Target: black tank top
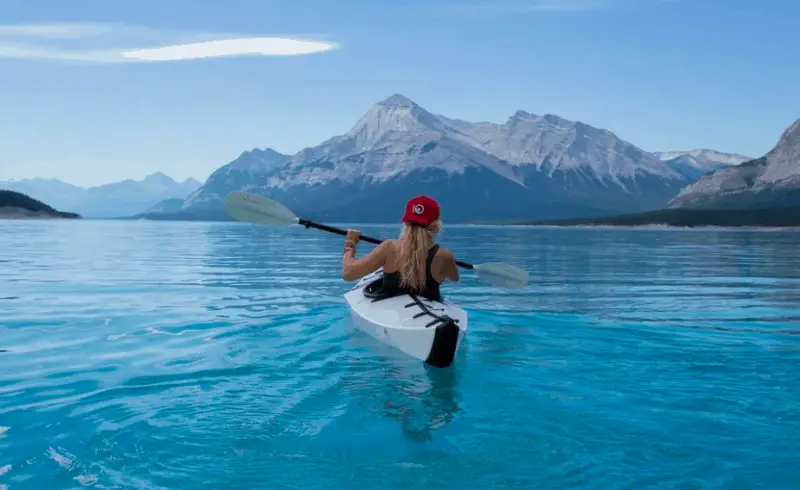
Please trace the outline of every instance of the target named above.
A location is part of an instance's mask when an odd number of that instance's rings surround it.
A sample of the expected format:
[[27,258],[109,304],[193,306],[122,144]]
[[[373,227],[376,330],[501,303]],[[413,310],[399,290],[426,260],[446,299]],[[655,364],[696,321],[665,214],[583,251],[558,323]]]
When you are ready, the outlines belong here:
[[[429,249],[426,264],[426,281],[424,291],[418,295],[433,301],[442,301],[440,289],[440,284],[433,278],[431,270],[432,262],[439,248],[439,244],[435,244]],[[406,293],[400,285],[400,278],[399,271],[389,273],[384,273],[383,280],[383,291],[387,294],[392,295]]]

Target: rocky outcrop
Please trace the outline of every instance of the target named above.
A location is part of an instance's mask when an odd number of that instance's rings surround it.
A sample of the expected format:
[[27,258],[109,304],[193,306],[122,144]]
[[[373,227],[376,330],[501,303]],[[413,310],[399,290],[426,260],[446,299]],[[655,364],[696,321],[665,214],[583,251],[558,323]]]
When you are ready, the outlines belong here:
[[669,208],[693,208],[744,209],[793,206],[800,205],[800,118],[783,133],[775,147],[763,157],[743,163],[737,166],[719,169],[683,189],[669,204]]

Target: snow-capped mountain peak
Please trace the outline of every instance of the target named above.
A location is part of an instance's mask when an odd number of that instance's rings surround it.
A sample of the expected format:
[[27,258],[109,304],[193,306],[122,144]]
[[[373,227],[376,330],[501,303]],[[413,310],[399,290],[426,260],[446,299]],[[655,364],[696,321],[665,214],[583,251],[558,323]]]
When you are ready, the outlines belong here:
[[681,151],[654,152],[653,155],[671,168],[688,177],[694,179],[699,178],[700,176],[721,168],[739,165],[752,159],[744,155],[720,152],[715,150],[703,149],[693,149],[695,150]]
[[423,137],[435,140],[449,129],[440,119],[406,97],[399,94],[395,94],[373,105],[343,137],[335,138],[335,143],[339,144],[346,139],[351,139],[354,150],[365,151],[394,139],[401,134],[405,137],[412,136],[416,138]]
[[[332,138],[316,148],[308,148],[293,159],[293,165],[306,165],[310,162],[327,160],[333,155],[355,154],[389,148],[395,153],[407,152],[413,148],[430,147],[434,144],[466,145],[481,154],[482,164],[514,181],[521,182],[513,168],[531,166],[552,176],[555,171],[573,171],[587,172],[596,178],[609,180],[621,185],[623,180],[645,175],[680,180],[683,176],[648,153],[620,139],[610,131],[594,127],[579,121],[571,121],[553,114],[540,116],[519,109],[502,124],[486,122],[473,123],[433,114],[404,95],[394,94],[372,106],[345,135]],[[403,171],[403,167],[411,168],[420,166],[420,159],[396,158],[392,160],[393,169],[387,169],[385,160],[379,171],[385,175]],[[488,156],[494,157],[498,163],[487,161]]]
[[407,97],[403,95],[399,94],[394,94],[381,101],[380,101],[375,105],[380,105],[386,107],[407,107],[412,108],[419,107],[416,103]]
[[585,173],[593,178],[606,179],[623,186],[623,180],[635,179],[639,176],[648,175],[669,179],[681,179],[682,176],[645,151],[621,139],[608,130],[600,129],[579,121],[571,121],[552,114],[541,116],[518,110],[503,124],[487,123],[471,123],[443,118],[450,126],[457,130],[454,137],[518,167],[533,167],[550,175],[560,171],[575,171]]
[[278,160],[287,164],[260,166],[257,150],[243,153],[238,159],[215,171],[204,185],[184,202],[183,213],[218,212],[225,196],[232,190],[249,190],[293,200],[293,205],[315,202],[329,210],[362,207],[377,216],[380,212],[367,200],[369,196],[401,202],[411,192],[440,192],[451,205],[479,207],[488,214],[489,197],[512,206],[518,214],[543,213],[558,214],[564,210],[578,208],[627,211],[653,209],[665,203],[692,179],[675,170],[655,156],[620,138],[610,131],[550,114],[538,115],[522,110],[515,111],[505,122],[470,122],[433,114],[406,96],[394,94],[370,106],[348,131],[290,156],[281,156]]
[[727,166],[732,165],[738,165],[753,158],[738,154],[728,153],[707,149],[695,149],[684,151],[676,151],[654,152],[654,155],[662,161],[667,161],[682,157],[690,157],[695,161],[701,161],[712,162]]

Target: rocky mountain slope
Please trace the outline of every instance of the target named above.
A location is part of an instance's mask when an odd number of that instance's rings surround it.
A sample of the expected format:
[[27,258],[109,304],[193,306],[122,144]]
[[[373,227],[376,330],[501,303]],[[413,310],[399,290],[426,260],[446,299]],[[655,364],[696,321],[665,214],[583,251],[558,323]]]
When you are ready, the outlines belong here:
[[[616,212],[643,211],[662,207],[692,180],[654,156],[608,131],[551,115],[540,116],[518,111],[502,124],[484,122],[472,123],[433,114],[402,95],[393,95],[370,108],[349,131],[289,157],[269,149],[246,152],[211,175],[204,185],[186,199],[180,211],[163,214],[188,219],[213,219],[224,217],[222,201],[230,191],[244,189],[279,199],[298,213],[316,219],[395,222],[410,195],[426,193],[438,198],[443,208],[443,218],[451,222],[483,220],[509,220],[604,215]],[[160,213],[148,213],[148,217],[158,218]]]
[[669,208],[703,208],[736,209],[795,206],[800,205],[800,118],[783,133],[773,150],[762,157],[736,166],[719,169],[683,189],[669,204]]
[[237,158],[213,172],[204,184],[193,191],[178,209],[170,209],[170,212],[178,211],[182,208],[200,211],[219,210],[221,205],[220,192],[224,193],[222,199],[230,192],[234,190],[248,190],[263,188],[269,177],[278,169],[284,166],[291,160],[291,156],[282,154],[270,149],[255,149],[244,152]]
[[183,199],[203,184],[192,178],[180,183],[162,173],[155,173],[139,181],[129,179],[119,182],[88,188],[79,187],[54,179],[29,179],[0,182],[0,189],[7,189],[23,193],[40,200],[52,203],[58,209],[69,209],[89,218],[105,218],[129,216],[143,211],[166,199],[175,198]]

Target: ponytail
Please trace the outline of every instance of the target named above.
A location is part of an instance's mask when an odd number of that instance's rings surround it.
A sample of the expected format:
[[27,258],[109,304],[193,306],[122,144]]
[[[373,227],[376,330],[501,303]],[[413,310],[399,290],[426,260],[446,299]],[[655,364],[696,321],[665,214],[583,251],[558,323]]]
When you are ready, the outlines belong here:
[[438,219],[427,226],[423,226],[412,223],[405,223],[402,235],[399,240],[400,247],[399,254],[399,260],[400,286],[409,292],[420,293],[424,290],[426,282],[426,266],[428,250],[433,246],[433,237],[438,234],[441,228],[441,223]]

